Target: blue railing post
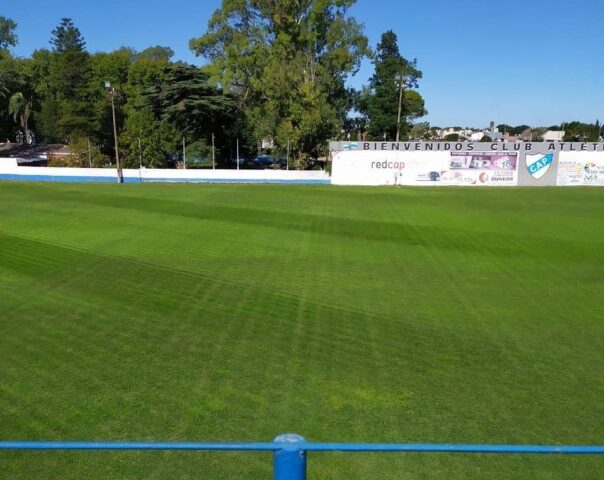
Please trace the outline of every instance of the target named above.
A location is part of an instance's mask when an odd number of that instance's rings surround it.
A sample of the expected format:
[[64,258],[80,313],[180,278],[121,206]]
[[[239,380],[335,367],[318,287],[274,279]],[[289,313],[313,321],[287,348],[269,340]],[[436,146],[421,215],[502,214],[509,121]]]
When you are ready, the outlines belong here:
[[284,434],[275,438],[274,442],[283,447],[274,451],[273,456],[274,480],[306,480],[306,450],[299,447],[306,443],[304,437],[296,434]]

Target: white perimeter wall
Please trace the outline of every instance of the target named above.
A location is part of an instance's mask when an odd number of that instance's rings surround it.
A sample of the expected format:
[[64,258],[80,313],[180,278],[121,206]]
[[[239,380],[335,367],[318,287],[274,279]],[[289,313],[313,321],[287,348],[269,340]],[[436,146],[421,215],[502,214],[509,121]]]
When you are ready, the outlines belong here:
[[[282,183],[330,183],[330,176],[324,171],[248,170],[186,170],[164,169],[146,169],[123,169],[124,180],[128,182],[138,182],[142,181],[153,182],[213,182]],[[16,159],[0,159],[0,179],[7,179],[41,181],[96,181],[100,182],[117,181],[117,174],[115,169],[105,168],[73,168],[51,167],[35,167],[17,166]]]

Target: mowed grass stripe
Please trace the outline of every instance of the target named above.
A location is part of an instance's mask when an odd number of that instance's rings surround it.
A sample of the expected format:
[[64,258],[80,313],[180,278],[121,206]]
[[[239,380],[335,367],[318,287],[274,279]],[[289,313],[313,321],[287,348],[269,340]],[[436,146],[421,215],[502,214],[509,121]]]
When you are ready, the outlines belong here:
[[[0,290],[0,362],[0,424],[3,438],[60,439],[266,440],[283,431],[297,431],[317,441],[425,441],[598,443],[603,429],[600,397],[604,395],[602,305],[604,220],[600,212],[604,194],[598,189],[368,189],[245,185],[52,185],[3,183],[0,192]],[[37,454],[1,453],[9,478],[265,478],[270,476],[270,458],[262,455]],[[544,478],[596,478],[602,467],[600,460],[386,456],[315,456],[311,459],[314,478]]]

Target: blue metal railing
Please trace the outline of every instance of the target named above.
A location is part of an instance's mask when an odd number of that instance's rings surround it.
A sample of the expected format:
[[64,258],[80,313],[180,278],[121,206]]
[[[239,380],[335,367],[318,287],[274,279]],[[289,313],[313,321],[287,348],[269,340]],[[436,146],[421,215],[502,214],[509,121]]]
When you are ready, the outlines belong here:
[[196,442],[56,442],[34,441],[0,441],[0,450],[140,450],[203,451],[260,451],[273,452],[274,480],[306,480],[306,452],[372,452],[447,453],[500,454],[542,454],[565,455],[604,455],[604,446],[559,446],[537,445],[500,445],[478,444],[429,444],[425,443],[391,444],[309,443],[301,436],[294,434],[285,434],[277,437],[273,442],[255,443],[239,443],[217,442],[200,443]]

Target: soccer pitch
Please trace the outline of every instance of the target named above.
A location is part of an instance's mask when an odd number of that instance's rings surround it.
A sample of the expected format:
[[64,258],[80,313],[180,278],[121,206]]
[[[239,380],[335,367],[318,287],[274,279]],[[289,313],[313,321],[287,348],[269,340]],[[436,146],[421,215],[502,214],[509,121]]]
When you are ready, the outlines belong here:
[[[313,441],[603,444],[604,425],[604,189],[417,189],[242,185],[92,185],[0,183],[0,440],[62,440],[269,441],[279,433],[296,432]],[[131,452],[0,452],[0,479],[271,479],[271,454]],[[595,479],[604,476],[604,458],[390,454],[309,454],[309,479]]]

